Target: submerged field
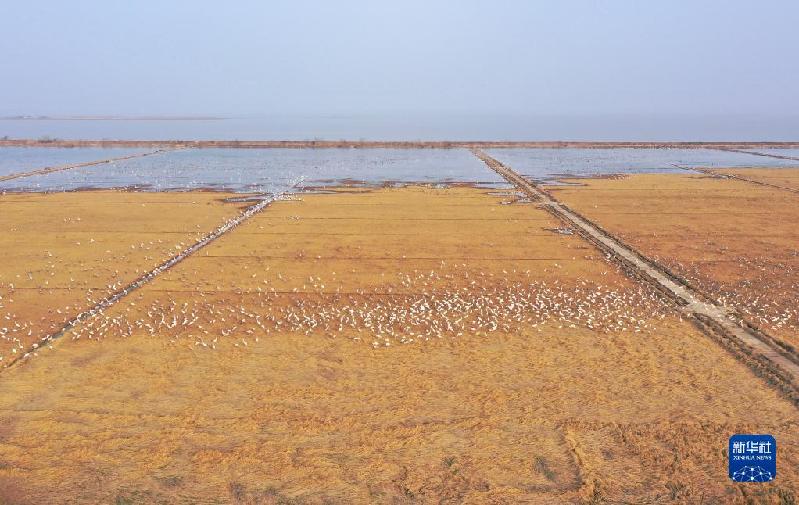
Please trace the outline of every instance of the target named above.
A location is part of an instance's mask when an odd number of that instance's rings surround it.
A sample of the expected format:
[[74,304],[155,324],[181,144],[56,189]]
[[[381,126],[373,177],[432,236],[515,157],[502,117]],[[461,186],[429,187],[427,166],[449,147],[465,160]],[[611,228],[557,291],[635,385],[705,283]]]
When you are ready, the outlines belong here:
[[[147,283],[0,372],[0,503],[788,503],[799,491],[799,421],[795,405],[699,329],[668,298],[629,274],[551,215],[455,150],[428,167],[413,153],[397,153],[371,165],[374,178],[357,183],[334,167],[371,159],[374,153],[338,153],[335,157],[282,153],[316,176]],[[122,191],[104,190],[44,193],[16,190],[0,195],[4,248],[15,251],[0,267],[1,356],[14,360],[40,336],[56,331],[77,314],[225,223],[254,202],[220,191]],[[788,343],[794,336],[792,276],[778,273],[778,264],[793,267],[795,195],[771,188],[686,172],[585,180],[550,191],[577,211],[758,321]],[[727,478],[727,439],[733,433],[771,433],[779,444],[778,479],[766,485],[735,484]],[[437,163],[451,170],[445,181],[416,180]],[[52,188],[86,176],[64,172],[56,179],[41,178]],[[258,155],[230,153],[256,169]],[[768,295],[768,306],[746,297],[759,289]],[[117,180],[114,173],[85,172],[94,180]],[[233,190],[254,189],[242,179]]]

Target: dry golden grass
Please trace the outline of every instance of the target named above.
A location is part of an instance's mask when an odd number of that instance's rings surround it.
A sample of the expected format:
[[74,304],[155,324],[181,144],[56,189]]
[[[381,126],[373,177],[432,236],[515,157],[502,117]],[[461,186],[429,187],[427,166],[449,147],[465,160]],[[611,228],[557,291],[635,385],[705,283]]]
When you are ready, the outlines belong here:
[[799,349],[799,237],[799,195],[746,182],[701,175],[636,175],[621,179],[582,180],[585,186],[553,188],[553,195],[646,255],[660,262],[719,301],[735,307],[756,325]]
[[[724,452],[729,435],[738,432],[772,432],[780,444],[779,482],[762,486],[754,501],[773,502],[798,490],[799,436],[796,408],[678,315],[653,293],[629,281],[579,238],[546,231],[559,225],[544,211],[483,190],[406,188],[302,196],[302,201],[279,202],[119,303],[94,323],[87,323],[35,358],[0,375],[0,502],[5,484],[12,499],[22,503],[585,503],[630,501],[637,503],[744,502],[755,490],[728,482]],[[479,314],[500,324],[498,330],[457,331],[438,326],[437,302],[454,304],[449,320],[472,303],[487,309]],[[340,329],[323,315],[356,305],[370,315]],[[397,322],[405,303],[421,301],[437,308],[414,314],[417,326]],[[547,311],[510,309],[527,293],[544,298]],[[398,339],[412,329],[432,332],[403,345]],[[377,337],[376,321],[384,321],[381,337],[392,334],[390,347]],[[275,316],[261,327],[253,320],[256,313]],[[627,330],[609,324],[608,315],[623,318]],[[199,322],[180,321],[195,314]]]
[[793,168],[730,168],[732,169],[713,170],[718,173],[733,175],[756,181],[796,190],[799,190],[799,169]]
[[198,235],[209,232],[239,210],[240,205],[222,203],[225,195],[209,193],[136,193],[99,191],[95,192],[39,194],[7,194],[0,197],[0,250],[4,251],[0,272],[0,356],[6,362],[28,348],[37,338],[60,329],[70,318],[125,285],[195,241]]

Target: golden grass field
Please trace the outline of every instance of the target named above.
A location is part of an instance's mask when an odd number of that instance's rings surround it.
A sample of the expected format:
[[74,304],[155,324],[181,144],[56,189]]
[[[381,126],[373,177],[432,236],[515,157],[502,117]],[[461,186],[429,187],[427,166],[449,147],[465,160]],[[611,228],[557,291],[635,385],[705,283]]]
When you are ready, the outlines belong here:
[[135,193],[95,191],[91,192],[40,194],[22,193],[1,195],[0,200],[0,250],[4,251],[0,275],[0,365],[22,353],[42,336],[56,331],[79,312],[137,278],[190,244],[225,218],[236,214],[240,205],[222,203],[220,193]]
[[[799,492],[799,420],[796,407],[683,318],[669,302],[650,289],[627,278],[578,235],[564,235],[553,231],[561,225],[546,212],[512,193],[465,187],[337,188],[278,202],[36,354],[0,373],[0,503],[785,503]],[[30,270],[40,297],[20,298],[18,286],[12,291],[14,312],[29,314],[38,331],[63,322],[49,311],[69,303],[73,311],[85,298],[86,289],[134,277],[170,254],[169,248],[209,231],[240,208],[211,193],[164,194],[86,192],[60,195],[3,195],[0,206],[14,209],[4,239],[22,252],[0,265],[0,288]],[[781,449],[777,481],[756,487],[732,484],[726,476],[727,437],[736,432],[773,433]],[[629,181],[591,181],[588,187],[556,193],[611,230],[614,221],[592,208],[595,187],[610,188]],[[697,239],[700,227],[659,218],[669,232],[656,244],[677,241],[685,248]],[[636,182],[688,189],[720,182],[689,177]],[[770,235],[761,239],[758,214],[741,219],[737,227],[752,226],[754,244],[787,244]],[[58,287],[71,281],[75,298],[35,282],[45,272],[57,270]],[[657,211],[685,212],[692,204],[680,199],[658,202]],[[74,236],[62,231],[67,218],[82,217]],[[638,247],[648,244],[647,230],[625,237]],[[620,224],[648,226],[626,213]],[[771,197],[772,204],[788,213],[791,204]],[[40,256],[49,249],[60,262]],[[82,244],[92,236],[99,247]]]
[[788,188],[799,191],[799,170],[795,169],[775,168],[733,168],[727,169],[714,170],[718,173],[736,176],[764,183]]
[[[647,256],[658,261],[716,300],[736,308],[752,323],[797,349],[799,345],[799,229],[799,194],[741,181],[702,175],[667,175],[635,175],[620,179],[580,180],[581,186],[561,187],[551,190],[554,196]],[[727,172],[786,186],[799,175],[799,169],[731,169]]]

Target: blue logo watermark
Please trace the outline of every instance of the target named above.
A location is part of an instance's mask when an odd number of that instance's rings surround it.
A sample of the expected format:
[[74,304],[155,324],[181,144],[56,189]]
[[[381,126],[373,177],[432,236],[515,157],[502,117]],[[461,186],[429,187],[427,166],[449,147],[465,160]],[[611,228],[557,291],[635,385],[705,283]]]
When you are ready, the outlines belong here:
[[773,480],[776,476],[776,462],[777,446],[775,438],[770,435],[759,435],[737,434],[730,437],[728,450],[729,464],[729,477],[735,482],[767,482]]

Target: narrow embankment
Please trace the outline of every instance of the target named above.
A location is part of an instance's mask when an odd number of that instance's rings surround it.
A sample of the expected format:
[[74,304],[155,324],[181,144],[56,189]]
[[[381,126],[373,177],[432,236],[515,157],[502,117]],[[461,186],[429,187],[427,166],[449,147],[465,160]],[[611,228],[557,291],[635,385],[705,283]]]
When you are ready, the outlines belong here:
[[[789,187],[758,180],[735,174],[725,173],[721,173],[713,169],[704,167],[682,166],[684,165],[674,164],[675,167],[685,170],[696,171],[716,177],[722,177],[731,179],[789,192],[799,194],[799,190]],[[799,166],[799,158],[795,157],[745,150],[728,147],[713,147],[713,149],[729,152],[739,153],[778,159],[797,161]]]
[[778,386],[799,402],[799,362],[796,355],[779,347],[767,336],[741,322],[743,318],[738,317],[727,308],[709,302],[708,298],[682,282],[665,268],[650,260],[615,238],[603,231],[600,227],[566,207],[510,168],[478,149],[472,149],[473,153],[489,167],[575,230],[622,266],[622,268],[633,276],[651,283],[679,304],[683,311],[695,319],[706,333],[743,359],[759,374]]
[[144,157],[166,152],[173,149],[159,149],[154,151],[113,158],[78,163],[51,167],[46,167],[30,171],[13,173],[8,175],[0,176],[0,182],[1,182],[38,175],[43,175],[51,173],[65,171],[73,169],[98,165]]
[[701,167],[689,167],[675,164],[674,166],[684,170],[703,173],[715,177],[719,177],[736,180],[748,183],[779,190],[799,194],[799,189],[789,187],[753,179],[739,175],[727,173],[721,173],[713,169]]
[[737,149],[732,147],[714,147],[714,149],[730,152],[733,152],[747,154],[758,156],[767,157],[786,160],[799,161],[799,157],[788,156],[762,152],[745,150],[741,149]]
[[99,314],[139,288],[150,282],[164,272],[186,259],[261,211],[274,200],[270,199],[264,199],[244,209],[240,214],[226,222],[178,254],[168,259],[156,267],[97,303],[91,307],[81,312],[56,332],[43,336],[29,348],[15,359],[6,363],[3,369],[9,368],[23,361],[43,346],[59,338],[72,329],[78,324]]

